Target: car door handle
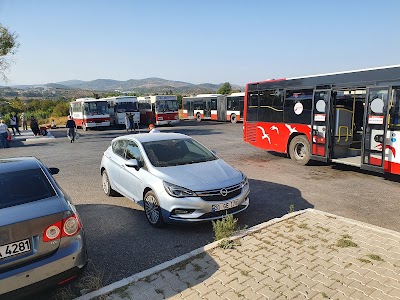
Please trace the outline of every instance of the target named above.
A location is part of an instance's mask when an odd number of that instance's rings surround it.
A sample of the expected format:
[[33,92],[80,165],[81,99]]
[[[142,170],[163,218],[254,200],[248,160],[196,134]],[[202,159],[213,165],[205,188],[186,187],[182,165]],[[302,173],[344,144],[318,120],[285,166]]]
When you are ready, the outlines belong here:
[[123,164],[119,166],[121,166],[121,168],[125,169],[125,165]]

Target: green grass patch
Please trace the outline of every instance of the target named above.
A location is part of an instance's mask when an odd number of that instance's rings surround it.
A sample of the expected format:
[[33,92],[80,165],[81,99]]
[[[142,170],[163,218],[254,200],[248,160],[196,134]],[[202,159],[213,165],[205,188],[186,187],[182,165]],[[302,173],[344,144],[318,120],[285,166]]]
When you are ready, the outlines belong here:
[[363,258],[358,258],[358,260],[364,263],[371,263],[371,261],[367,259]]
[[336,246],[341,248],[352,247],[358,247],[358,245],[349,239],[344,238],[337,240]]
[[384,261],[379,255],[373,254],[368,254],[367,256],[371,259],[377,261]]

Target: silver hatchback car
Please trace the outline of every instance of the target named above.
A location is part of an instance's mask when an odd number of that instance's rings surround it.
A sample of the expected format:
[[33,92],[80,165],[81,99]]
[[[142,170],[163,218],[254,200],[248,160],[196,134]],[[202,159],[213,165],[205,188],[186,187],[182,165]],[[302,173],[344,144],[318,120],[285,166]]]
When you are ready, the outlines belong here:
[[147,220],[155,227],[160,227],[167,223],[193,222],[213,220],[221,218],[227,214],[235,214],[243,211],[249,206],[249,184],[246,176],[240,171],[232,167],[194,139],[186,135],[174,133],[139,134],[122,136],[113,140],[110,147],[104,152],[100,168],[103,190],[109,196],[119,193],[143,206]]
[[0,299],[12,299],[24,297],[43,288],[60,285],[76,278],[83,270],[87,262],[87,253],[84,234],[81,222],[74,206],[57,185],[50,172],[37,158],[11,158],[9,159],[0,159]]

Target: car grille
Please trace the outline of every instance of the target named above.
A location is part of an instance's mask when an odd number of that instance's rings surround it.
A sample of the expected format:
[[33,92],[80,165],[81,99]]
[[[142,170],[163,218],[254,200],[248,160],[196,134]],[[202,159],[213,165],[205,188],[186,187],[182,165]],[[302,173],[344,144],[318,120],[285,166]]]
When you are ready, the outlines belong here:
[[227,194],[225,196],[221,194],[221,189],[210,190],[206,191],[199,191],[195,193],[204,200],[207,201],[223,201],[231,199],[239,195],[242,191],[241,183],[236,185],[225,188]]
[[240,205],[238,206],[227,210],[223,210],[215,212],[211,212],[204,214],[203,215],[198,218],[200,219],[207,219],[212,218],[219,217],[231,214],[233,214],[239,211],[244,209],[244,205]]

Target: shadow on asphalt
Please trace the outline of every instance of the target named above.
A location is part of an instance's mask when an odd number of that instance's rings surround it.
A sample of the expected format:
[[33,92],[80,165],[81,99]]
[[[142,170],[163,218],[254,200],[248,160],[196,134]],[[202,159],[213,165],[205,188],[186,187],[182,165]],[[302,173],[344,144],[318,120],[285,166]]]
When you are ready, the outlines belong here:
[[[88,245],[88,253],[95,269],[104,274],[102,284],[106,285],[150,268],[196,249],[214,241],[214,235],[211,222],[180,225],[169,225],[164,228],[158,229],[153,227],[148,223],[143,210],[130,208],[114,205],[96,205],[86,204],[76,206],[84,227]],[[292,204],[295,211],[314,207],[310,203],[303,199],[299,190],[289,186],[257,180],[250,180],[250,206],[246,211],[235,216],[238,220],[238,225],[242,228],[246,225],[250,227],[284,215],[290,211]],[[199,282],[207,278],[199,274]],[[74,290],[76,283],[71,285],[71,289]]]

